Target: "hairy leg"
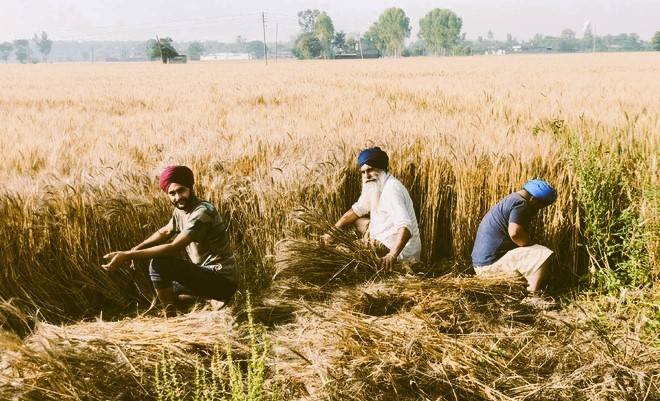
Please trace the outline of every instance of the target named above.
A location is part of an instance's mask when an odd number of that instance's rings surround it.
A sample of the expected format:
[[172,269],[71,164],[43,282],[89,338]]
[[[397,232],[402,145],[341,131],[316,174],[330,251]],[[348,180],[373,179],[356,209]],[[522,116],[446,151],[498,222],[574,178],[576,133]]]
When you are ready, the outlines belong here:
[[536,292],[540,290],[543,278],[548,268],[550,263],[550,258],[543,263],[537,271],[527,277],[528,286],[527,288],[528,292],[532,293]]

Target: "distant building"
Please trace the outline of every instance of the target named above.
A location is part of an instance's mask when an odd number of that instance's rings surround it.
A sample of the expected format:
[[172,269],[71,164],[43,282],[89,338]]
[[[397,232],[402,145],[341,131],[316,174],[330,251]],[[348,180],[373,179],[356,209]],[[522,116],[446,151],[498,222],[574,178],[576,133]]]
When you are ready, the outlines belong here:
[[208,61],[229,60],[246,60],[251,59],[250,54],[246,53],[212,53],[214,54],[209,54],[201,56],[200,59],[202,61]]
[[149,60],[145,57],[106,57],[105,60],[107,62],[142,62],[147,61]]
[[171,64],[186,64],[187,62],[187,56],[185,55],[180,55],[169,58],[168,59],[168,63]]

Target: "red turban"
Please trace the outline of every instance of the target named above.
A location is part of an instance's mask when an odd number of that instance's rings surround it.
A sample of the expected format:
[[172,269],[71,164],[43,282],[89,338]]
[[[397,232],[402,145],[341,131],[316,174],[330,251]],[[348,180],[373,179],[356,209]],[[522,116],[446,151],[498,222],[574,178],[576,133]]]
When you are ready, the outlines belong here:
[[159,185],[162,190],[166,193],[170,184],[175,183],[182,185],[191,189],[193,188],[194,180],[193,172],[188,167],[184,166],[169,166],[164,169],[159,178]]

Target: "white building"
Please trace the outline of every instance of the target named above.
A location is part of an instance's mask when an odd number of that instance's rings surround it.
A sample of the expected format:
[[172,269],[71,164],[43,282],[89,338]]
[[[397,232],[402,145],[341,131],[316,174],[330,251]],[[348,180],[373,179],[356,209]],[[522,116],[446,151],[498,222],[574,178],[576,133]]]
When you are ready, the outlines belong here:
[[207,61],[228,60],[246,60],[250,59],[250,55],[247,53],[215,53],[211,54],[200,56],[200,61]]

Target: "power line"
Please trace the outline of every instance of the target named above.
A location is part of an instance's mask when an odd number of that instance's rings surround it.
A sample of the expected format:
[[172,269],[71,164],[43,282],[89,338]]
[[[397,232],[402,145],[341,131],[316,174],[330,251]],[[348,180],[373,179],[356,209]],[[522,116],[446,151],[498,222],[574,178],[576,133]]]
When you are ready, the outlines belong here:
[[108,34],[144,32],[152,32],[155,30],[170,30],[178,28],[191,28],[209,26],[215,25],[219,22],[226,24],[242,24],[248,19],[252,19],[260,13],[247,13],[234,15],[207,17],[190,19],[174,20],[130,25],[126,24],[102,26],[90,28],[83,34],[78,34],[79,31],[74,29],[65,29],[59,32],[70,35],[56,35],[55,38],[59,36],[58,40],[77,40],[104,36]]
[[267,66],[268,62],[267,50],[266,39],[266,31],[265,26],[266,28],[265,12],[262,12],[262,20],[263,34],[264,54],[265,63]]

